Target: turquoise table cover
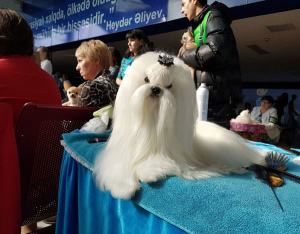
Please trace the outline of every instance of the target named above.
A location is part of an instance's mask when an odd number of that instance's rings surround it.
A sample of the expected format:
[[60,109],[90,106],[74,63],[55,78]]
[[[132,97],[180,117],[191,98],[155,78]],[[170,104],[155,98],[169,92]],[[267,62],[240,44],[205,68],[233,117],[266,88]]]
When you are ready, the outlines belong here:
[[[109,192],[102,192],[95,185],[92,175],[92,170],[95,157],[104,147],[105,143],[90,144],[87,140],[93,138],[108,137],[110,132],[102,134],[84,133],[72,133],[63,135],[65,150],[61,171],[59,195],[59,200],[56,233],[78,233],[82,234],[105,233],[244,233],[300,233],[300,185],[284,178],[284,185],[274,189],[283,207],[284,213],[280,208],[270,188],[259,180],[255,179],[252,171],[243,175],[233,175],[197,181],[184,181],[177,177],[173,177],[150,184],[142,183],[142,189],[131,200],[127,201],[113,198]],[[275,146],[261,143],[249,142],[249,145],[263,151],[272,150],[287,154],[293,160],[294,155]],[[289,172],[300,176],[300,166],[295,164],[290,160],[287,165]]]

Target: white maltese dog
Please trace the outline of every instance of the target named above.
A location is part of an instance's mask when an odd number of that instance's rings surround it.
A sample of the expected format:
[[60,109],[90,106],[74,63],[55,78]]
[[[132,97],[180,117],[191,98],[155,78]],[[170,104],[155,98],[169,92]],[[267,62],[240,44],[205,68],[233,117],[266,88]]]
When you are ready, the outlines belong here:
[[243,139],[235,133],[210,122],[196,121],[196,92],[189,68],[180,59],[155,52],[148,52],[135,60],[131,67],[129,67],[117,95],[114,112],[113,130],[106,147],[96,158],[94,170],[94,175],[97,185],[103,190],[109,190],[114,197],[124,199],[130,199],[141,186],[139,182],[153,182],[174,175],[187,180],[197,180],[231,173],[245,173],[247,167],[253,164],[264,164],[264,158],[262,154],[246,146]]

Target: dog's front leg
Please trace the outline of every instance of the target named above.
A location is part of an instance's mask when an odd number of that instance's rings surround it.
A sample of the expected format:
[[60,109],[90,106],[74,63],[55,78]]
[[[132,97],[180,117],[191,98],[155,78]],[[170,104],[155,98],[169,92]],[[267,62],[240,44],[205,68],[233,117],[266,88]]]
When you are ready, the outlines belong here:
[[135,192],[140,189],[140,185],[141,186],[133,172],[131,170],[120,163],[118,166],[113,168],[112,174],[111,181],[107,181],[107,184],[109,184],[109,190],[110,190],[113,197],[127,200],[134,196]]
[[129,165],[125,162],[119,159],[113,159],[113,157],[105,157],[102,161],[97,163],[94,171],[94,175],[96,183],[98,184],[102,191],[110,191],[112,196],[116,198],[125,199],[127,200],[134,196],[135,192],[140,189],[140,184],[135,174]]
[[167,160],[158,156],[152,158],[150,158],[139,164],[136,169],[138,179],[143,182],[155,182],[161,179],[165,179],[168,175],[179,175],[180,173],[179,167],[169,160]]

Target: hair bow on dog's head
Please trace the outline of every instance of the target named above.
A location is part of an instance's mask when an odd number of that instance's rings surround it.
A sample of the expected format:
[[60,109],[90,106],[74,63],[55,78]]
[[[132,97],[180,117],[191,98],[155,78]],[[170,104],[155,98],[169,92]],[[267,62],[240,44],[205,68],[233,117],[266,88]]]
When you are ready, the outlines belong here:
[[174,59],[174,58],[163,53],[159,55],[158,62],[162,65],[169,67],[172,65],[174,65],[173,61]]

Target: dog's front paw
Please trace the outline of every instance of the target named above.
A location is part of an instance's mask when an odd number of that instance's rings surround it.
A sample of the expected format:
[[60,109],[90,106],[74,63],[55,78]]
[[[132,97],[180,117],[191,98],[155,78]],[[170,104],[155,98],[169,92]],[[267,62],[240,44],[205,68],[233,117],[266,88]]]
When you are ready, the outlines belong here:
[[106,181],[106,189],[110,191],[112,196],[116,198],[128,200],[132,198],[134,195],[136,191],[140,189],[140,184],[137,179],[136,179],[132,173],[129,173],[124,170],[123,169],[123,173],[120,174],[115,177],[111,178],[111,180],[110,181]]
[[176,167],[169,162],[169,161],[156,158],[157,159],[148,160],[137,166],[137,176],[140,181],[145,182],[155,182],[161,179],[165,179],[168,175],[176,175],[178,171]]
[[127,200],[131,199],[135,194],[135,192],[139,190],[140,189],[140,185],[138,181],[133,181],[129,182],[122,182],[114,184],[113,187],[111,187],[110,191],[112,196],[116,198]]
[[152,170],[141,170],[141,171],[137,173],[137,175],[140,181],[147,183],[150,182],[155,182],[159,180],[160,179],[166,178],[167,177],[163,174],[158,174],[156,171]]
[[[95,181],[102,191],[110,191],[112,196],[116,198],[123,199],[129,199],[135,194],[136,190],[140,190],[140,185],[134,173],[130,170],[124,167],[123,163],[112,162],[104,160],[100,163],[96,164],[94,170],[94,177]],[[107,166],[105,165],[114,165],[112,166]]]

